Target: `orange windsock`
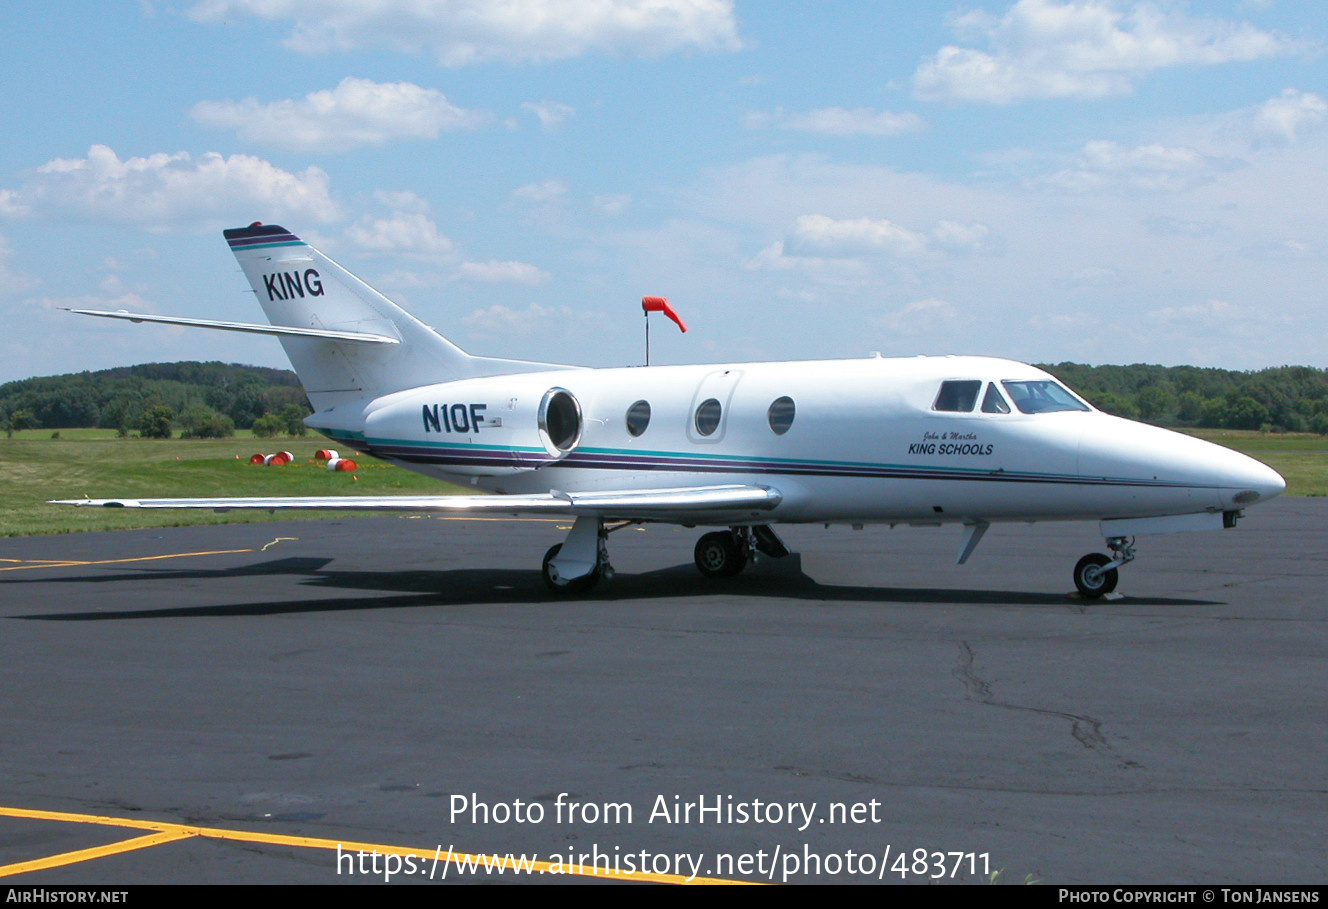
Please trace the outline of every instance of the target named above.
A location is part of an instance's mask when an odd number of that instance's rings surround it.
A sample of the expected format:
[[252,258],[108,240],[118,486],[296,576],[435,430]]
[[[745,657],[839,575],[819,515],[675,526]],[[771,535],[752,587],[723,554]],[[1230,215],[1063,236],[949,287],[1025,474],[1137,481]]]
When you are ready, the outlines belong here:
[[683,321],[665,297],[645,296],[642,300],[642,308],[645,313],[656,312],[662,312],[668,318],[677,324],[681,331],[685,333],[687,329]]

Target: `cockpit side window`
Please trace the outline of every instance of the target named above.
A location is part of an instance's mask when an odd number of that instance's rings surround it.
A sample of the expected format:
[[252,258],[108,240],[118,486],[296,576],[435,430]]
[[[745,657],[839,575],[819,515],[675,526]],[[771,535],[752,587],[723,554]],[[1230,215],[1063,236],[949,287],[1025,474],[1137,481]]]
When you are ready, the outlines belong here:
[[1003,379],[1002,384],[1017,408],[1023,413],[1030,414],[1065,411],[1087,411],[1091,409],[1080,401],[1060,384],[1052,380],[1016,381]]
[[1010,407],[997,388],[996,383],[989,383],[983,399],[981,409],[985,413],[995,413],[1006,414],[1010,413]]
[[941,383],[941,387],[933,406],[933,410],[948,412],[970,412],[974,409],[982,384],[981,380],[948,380]]

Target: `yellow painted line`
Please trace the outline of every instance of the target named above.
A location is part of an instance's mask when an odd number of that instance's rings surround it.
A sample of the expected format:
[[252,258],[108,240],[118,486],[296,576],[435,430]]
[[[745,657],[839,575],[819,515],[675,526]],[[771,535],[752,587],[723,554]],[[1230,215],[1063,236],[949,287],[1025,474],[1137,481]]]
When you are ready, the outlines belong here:
[[[16,808],[0,806],[0,816],[122,827],[156,831],[155,834],[118,843],[27,862],[0,867],[0,877],[77,861],[84,861],[120,852],[196,837],[329,850],[357,856],[360,852],[409,857],[454,864],[460,869],[479,873],[502,868],[504,873],[521,874],[509,862],[508,856],[442,852],[441,848],[427,849],[276,834],[221,828],[202,827],[147,820]],[[689,880],[683,875],[636,872],[616,873],[599,867],[530,860],[524,864],[534,872],[627,881],[682,884],[747,884],[752,882],[730,879],[697,877]]]
[[103,846],[74,851],[31,861],[0,866],[0,877],[48,869],[95,859],[192,837],[194,834],[178,831],[165,831],[151,834]]
[[255,551],[251,549],[235,549],[233,550],[207,551],[184,553],[175,553],[140,557],[100,560],[32,560],[24,563],[19,560],[5,559],[0,561],[21,563],[12,566],[0,567],[0,571],[5,571],[47,568],[74,567],[128,563],[212,555],[249,553]]

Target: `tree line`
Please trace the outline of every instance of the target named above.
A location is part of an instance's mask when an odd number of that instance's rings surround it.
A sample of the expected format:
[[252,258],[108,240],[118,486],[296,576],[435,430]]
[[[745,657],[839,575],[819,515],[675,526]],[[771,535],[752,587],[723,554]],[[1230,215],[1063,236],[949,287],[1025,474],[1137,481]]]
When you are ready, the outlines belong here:
[[[192,437],[215,437],[232,434],[236,428],[249,429],[261,436],[304,433],[302,418],[312,412],[295,374],[288,370],[207,362],[186,362],[143,365],[16,381],[0,385],[0,429],[102,427],[156,438],[178,432]],[[1113,414],[1173,428],[1202,427],[1328,434],[1328,370],[1298,366],[1283,366],[1248,372],[1189,366],[1165,367],[1145,364],[1094,366],[1066,362],[1042,366],[1100,409]]]
[[1166,367],[1141,364],[1122,366],[1088,366],[1069,362],[1042,366],[1105,412],[1172,428],[1200,427],[1328,434],[1328,370],[1302,366],[1282,366],[1247,372],[1191,366]]
[[236,429],[252,429],[258,435],[305,434],[302,418],[312,412],[296,375],[288,370],[209,362],[158,363],[20,380],[0,385],[0,428],[12,432],[19,429],[112,428],[124,435],[164,438],[178,432],[184,437],[213,438],[232,435]]

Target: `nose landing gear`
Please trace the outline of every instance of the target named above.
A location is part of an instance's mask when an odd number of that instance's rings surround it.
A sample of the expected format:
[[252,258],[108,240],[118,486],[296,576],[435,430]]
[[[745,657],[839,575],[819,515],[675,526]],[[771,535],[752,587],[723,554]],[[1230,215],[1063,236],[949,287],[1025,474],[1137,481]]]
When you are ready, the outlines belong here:
[[1087,598],[1094,599],[1100,598],[1114,591],[1118,582],[1118,568],[1134,559],[1134,537],[1112,537],[1105,540],[1112,553],[1112,557],[1097,553],[1087,554],[1079,560],[1074,569],[1074,582],[1081,595]]

